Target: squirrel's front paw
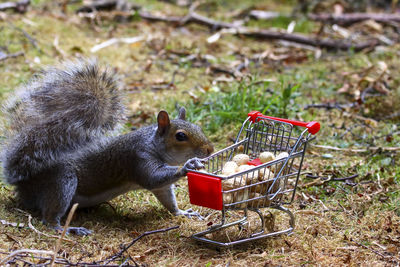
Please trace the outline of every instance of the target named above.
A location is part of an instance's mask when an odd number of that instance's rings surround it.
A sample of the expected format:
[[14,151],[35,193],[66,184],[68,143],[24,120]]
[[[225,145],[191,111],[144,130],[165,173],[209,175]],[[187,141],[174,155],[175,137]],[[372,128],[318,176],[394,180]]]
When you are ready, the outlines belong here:
[[187,217],[190,218],[190,219],[195,217],[199,219],[200,220],[204,220],[204,217],[203,217],[197,212],[190,208],[186,210],[184,211],[185,210],[180,210],[174,214],[177,216],[182,215]]
[[184,174],[185,175],[191,170],[201,169],[205,167],[204,166],[202,162],[204,160],[197,158],[192,158],[187,161],[182,168],[182,171]]

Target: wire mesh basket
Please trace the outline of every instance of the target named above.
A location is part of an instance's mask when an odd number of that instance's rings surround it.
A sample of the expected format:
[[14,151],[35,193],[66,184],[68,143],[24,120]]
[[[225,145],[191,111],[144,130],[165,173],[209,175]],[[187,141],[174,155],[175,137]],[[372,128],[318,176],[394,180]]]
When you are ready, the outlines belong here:
[[[201,206],[221,211],[221,222],[207,229],[192,236],[196,240],[220,246],[229,246],[262,238],[292,232],[294,228],[295,221],[293,213],[282,205],[292,203],[294,197],[306,149],[307,144],[319,130],[320,126],[318,122],[311,122],[307,123],[266,116],[259,112],[251,111],[244,122],[238,134],[234,144],[215,153],[205,159],[205,170],[188,172],[188,179],[190,202],[195,205]],[[245,238],[223,242],[211,239],[208,234],[230,227],[245,225],[249,220],[248,211],[255,212],[260,220],[260,228]],[[283,230],[265,232],[265,215],[261,209],[272,208],[287,214],[289,227]],[[231,174],[224,172],[227,163],[240,154],[248,154],[249,160],[244,167],[240,166],[236,172]],[[233,221],[227,220],[227,213],[234,210],[242,210],[242,217]],[[260,159],[261,152],[269,152],[269,155],[273,154],[273,160],[263,163]],[[299,131],[299,127],[306,127],[307,129]]]

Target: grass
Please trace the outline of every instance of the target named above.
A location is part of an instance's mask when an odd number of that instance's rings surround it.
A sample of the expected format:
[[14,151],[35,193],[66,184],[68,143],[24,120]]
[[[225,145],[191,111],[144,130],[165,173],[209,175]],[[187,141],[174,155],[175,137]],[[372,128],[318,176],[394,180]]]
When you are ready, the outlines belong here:
[[282,29],[286,30],[288,27],[290,23],[294,21],[296,23],[294,27],[293,32],[300,33],[305,33],[303,34],[312,33],[315,29],[315,23],[306,19],[302,18],[295,20],[292,18],[288,16],[280,16],[278,17],[270,20],[264,21],[263,20],[255,21],[254,20],[249,23],[248,26],[252,27],[263,28],[273,28]]
[[[31,11],[24,15],[7,14],[7,21],[0,21],[0,49],[7,48],[9,52],[24,51],[25,56],[0,62],[0,100],[4,99],[43,66],[60,61],[62,57],[53,46],[54,39],[59,36],[59,47],[66,52],[68,58],[78,55],[98,57],[101,62],[115,67],[125,85],[126,102],[129,114],[129,126],[140,127],[154,122],[157,112],[162,108],[176,116],[175,104],[186,106],[189,120],[201,124],[218,149],[231,144],[248,111],[255,109],[273,116],[281,116],[304,121],[318,120],[323,125],[314,144],[335,146],[341,148],[400,147],[399,119],[388,120],[382,118],[399,110],[400,82],[397,72],[400,66],[397,57],[398,45],[366,53],[341,52],[333,53],[322,51],[322,57],[316,59],[313,52],[283,47],[276,43],[255,40],[226,35],[214,44],[207,44],[205,40],[212,34],[205,28],[194,25],[182,28],[162,23],[151,23],[140,20],[120,24],[105,19],[93,24],[74,15],[71,5],[67,20],[57,16],[58,7],[49,1],[35,0]],[[321,185],[305,186],[315,180],[302,175],[294,202],[287,206],[296,213],[296,228],[292,235],[263,240],[224,250],[216,250],[196,243],[189,239],[191,235],[207,228],[207,223],[216,223],[219,214],[201,207],[192,207],[210,218],[205,222],[169,215],[152,194],[145,191],[130,192],[100,206],[78,211],[72,222],[72,226],[83,226],[93,230],[94,234],[87,237],[70,236],[71,242],[63,242],[60,257],[68,258],[72,262],[90,262],[103,259],[119,251],[121,244],[126,244],[143,232],[179,225],[180,229],[143,238],[126,252],[136,261],[153,266],[258,266],[273,265],[296,266],[391,265],[390,258],[399,257],[400,198],[399,152],[380,150],[363,153],[325,150],[309,146],[304,165],[304,171],[323,177],[345,177],[357,174],[353,185],[342,182],[326,182]],[[369,65],[377,66],[379,61],[384,61],[390,70],[386,82],[392,93],[368,98],[366,103],[356,108],[343,110],[303,109],[305,104],[333,102],[347,103],[355,101],[353,95],[336,93],[347,80],[346,72],[359,73]],[[211,63],[226,66],[235,66],[236,62],[270,50],[276,54],[283,53],[291,56],[302,53],[306,56],[302,61],[274,60],[267,58],[260,62],[251,61],[245,79],[232,79],[227,82],[217,80],[226,76],[207,71],[207,67],[183,60],[186,56],[173,57],[171,51],[180,51],[189,54],[209,55]],[[36,233],[26,226],[22,228],[2,225],[0,232],[0,259],[11,251],[24,248],[53,249],[57,240]],[[27,215],[16,210],[18,206],[12,187],[0,181],[0,220],[28,224]],[[93,55],[90,48],[112,37],[131,37],[141,35],[153,38],[134,45],[122,44],[105,48]],[[184,14],[186,8],[158,1],[136,1],[152,11],[180,15]],[[240,6],[267,7],[285,13],[290,12],[291,6],[280,1],[241,1]],[[202,7],[199,11],[215,18],[221,17],[236,6],[232,1],[216,1],[213,10]],[[184,178],[178,183],[177,194],[178,205],[183,209],[191,208],[186,182]],[[280,19],[271,22],[249,21],[250,26],[285,28],[291,22]],[[307,33],[317,29],[318,25],[304,20],[295,31]],[[11,26],[9,22],[25,31],[37,41],[40,51],[18,30]],[[54,235],[34,216],[31,223],[40,231]],[[156,85],[169,83],[176,71],[174,87],[154,90]],[[284,219],[277,215],[277,222]],[[28,260],[39,263],[37,259]]]
[[293,101],[297,95],[293,92],[300,86],[283,85],[283,81],[276,85],[272,85],[269,81],[259,81],[255,80],[243,81],[234,85],[233,88],[221,88],[217,86],[212,87],[202,95],[203,99],[196,102],[191,101],[187,109],[191,111],[189,120],[196,122],[205,121],[205,129],[210,132],[214,132],[223,125],[228,124],[238,124],[243,121],[243,114],[250,111],[257,110],[264,114],[268,113],[272,116],[282,116],[287,117],[288,109],[293,114],[299,106],[289,105]]

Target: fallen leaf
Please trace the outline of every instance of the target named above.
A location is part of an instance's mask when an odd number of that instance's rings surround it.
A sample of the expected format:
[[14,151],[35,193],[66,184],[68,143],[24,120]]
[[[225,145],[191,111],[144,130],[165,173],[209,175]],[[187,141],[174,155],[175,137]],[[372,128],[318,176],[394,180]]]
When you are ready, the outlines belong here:
[[207,42],[209,43],[213,43],[219,40],[221,36],[221,34],[222,33],[218,32],[216,33],[211,36],[207,38]]
[[348,93],[349,91],[350,85],[347,83],[345,83],[342,87],[337,90],[338,93]]
[[146,255],[151,254],[157,251],[159,249],[155,248],[151,248],[147,250],[143,253]]
[[252,10],[249,12],[249,16],[252,17],[256,19],[267,20],[276,18],[280,16],[280,13],[276,12],[260,10]]
[[335,24],[332,27],[333,30],[338,33],[341,37],[345,38],[349,38],[351,36],[351,32],[348,30]]
[[140,110],[140,109],[142,105],[141,101],[136,101],[132,102],[129,106],[132,111],[135,112],[139,110]]
[[296,25],[296,21],[291,21],[288,26],[287,28],[287,32],[289,33],[293,33],[294,29]]
[[381,33],[383,28],[382,25],[373,20],[367,20],[362,23],[371,30],[375,32]]
[[102,49],[115,44],[122,43],[130,44],[131,45],[140,42],[144,40],[144,37],[142,36],[138,36],[136,37],[115,38],[112,38],[101,43],[92,47],[90,51],[90,52],[95,53]]
[[365,121],[366,124],[374,128],[378,127],[378,122],[375,120],[369,118],[368,117]]
[[199,103],[200,100],[198,96],[194,93],[190,91],[188,91],[188,93],[190,97],[193,101],[195,103]]

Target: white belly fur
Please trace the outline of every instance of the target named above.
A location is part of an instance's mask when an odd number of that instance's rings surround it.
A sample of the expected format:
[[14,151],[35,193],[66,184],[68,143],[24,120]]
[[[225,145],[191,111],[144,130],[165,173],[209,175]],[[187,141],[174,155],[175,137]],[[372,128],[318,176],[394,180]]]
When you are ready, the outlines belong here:
[[133,183],[128,183],[117,187],[111,188],[108,190],[99,194],[90,196],[80,195],[76,195],[73,197],[72,204],[77,203],[79,203],[79,208],[86,207],[90,207],[110,200],[116,197],[129,191],[136,190],[142,188],[138,185]]

